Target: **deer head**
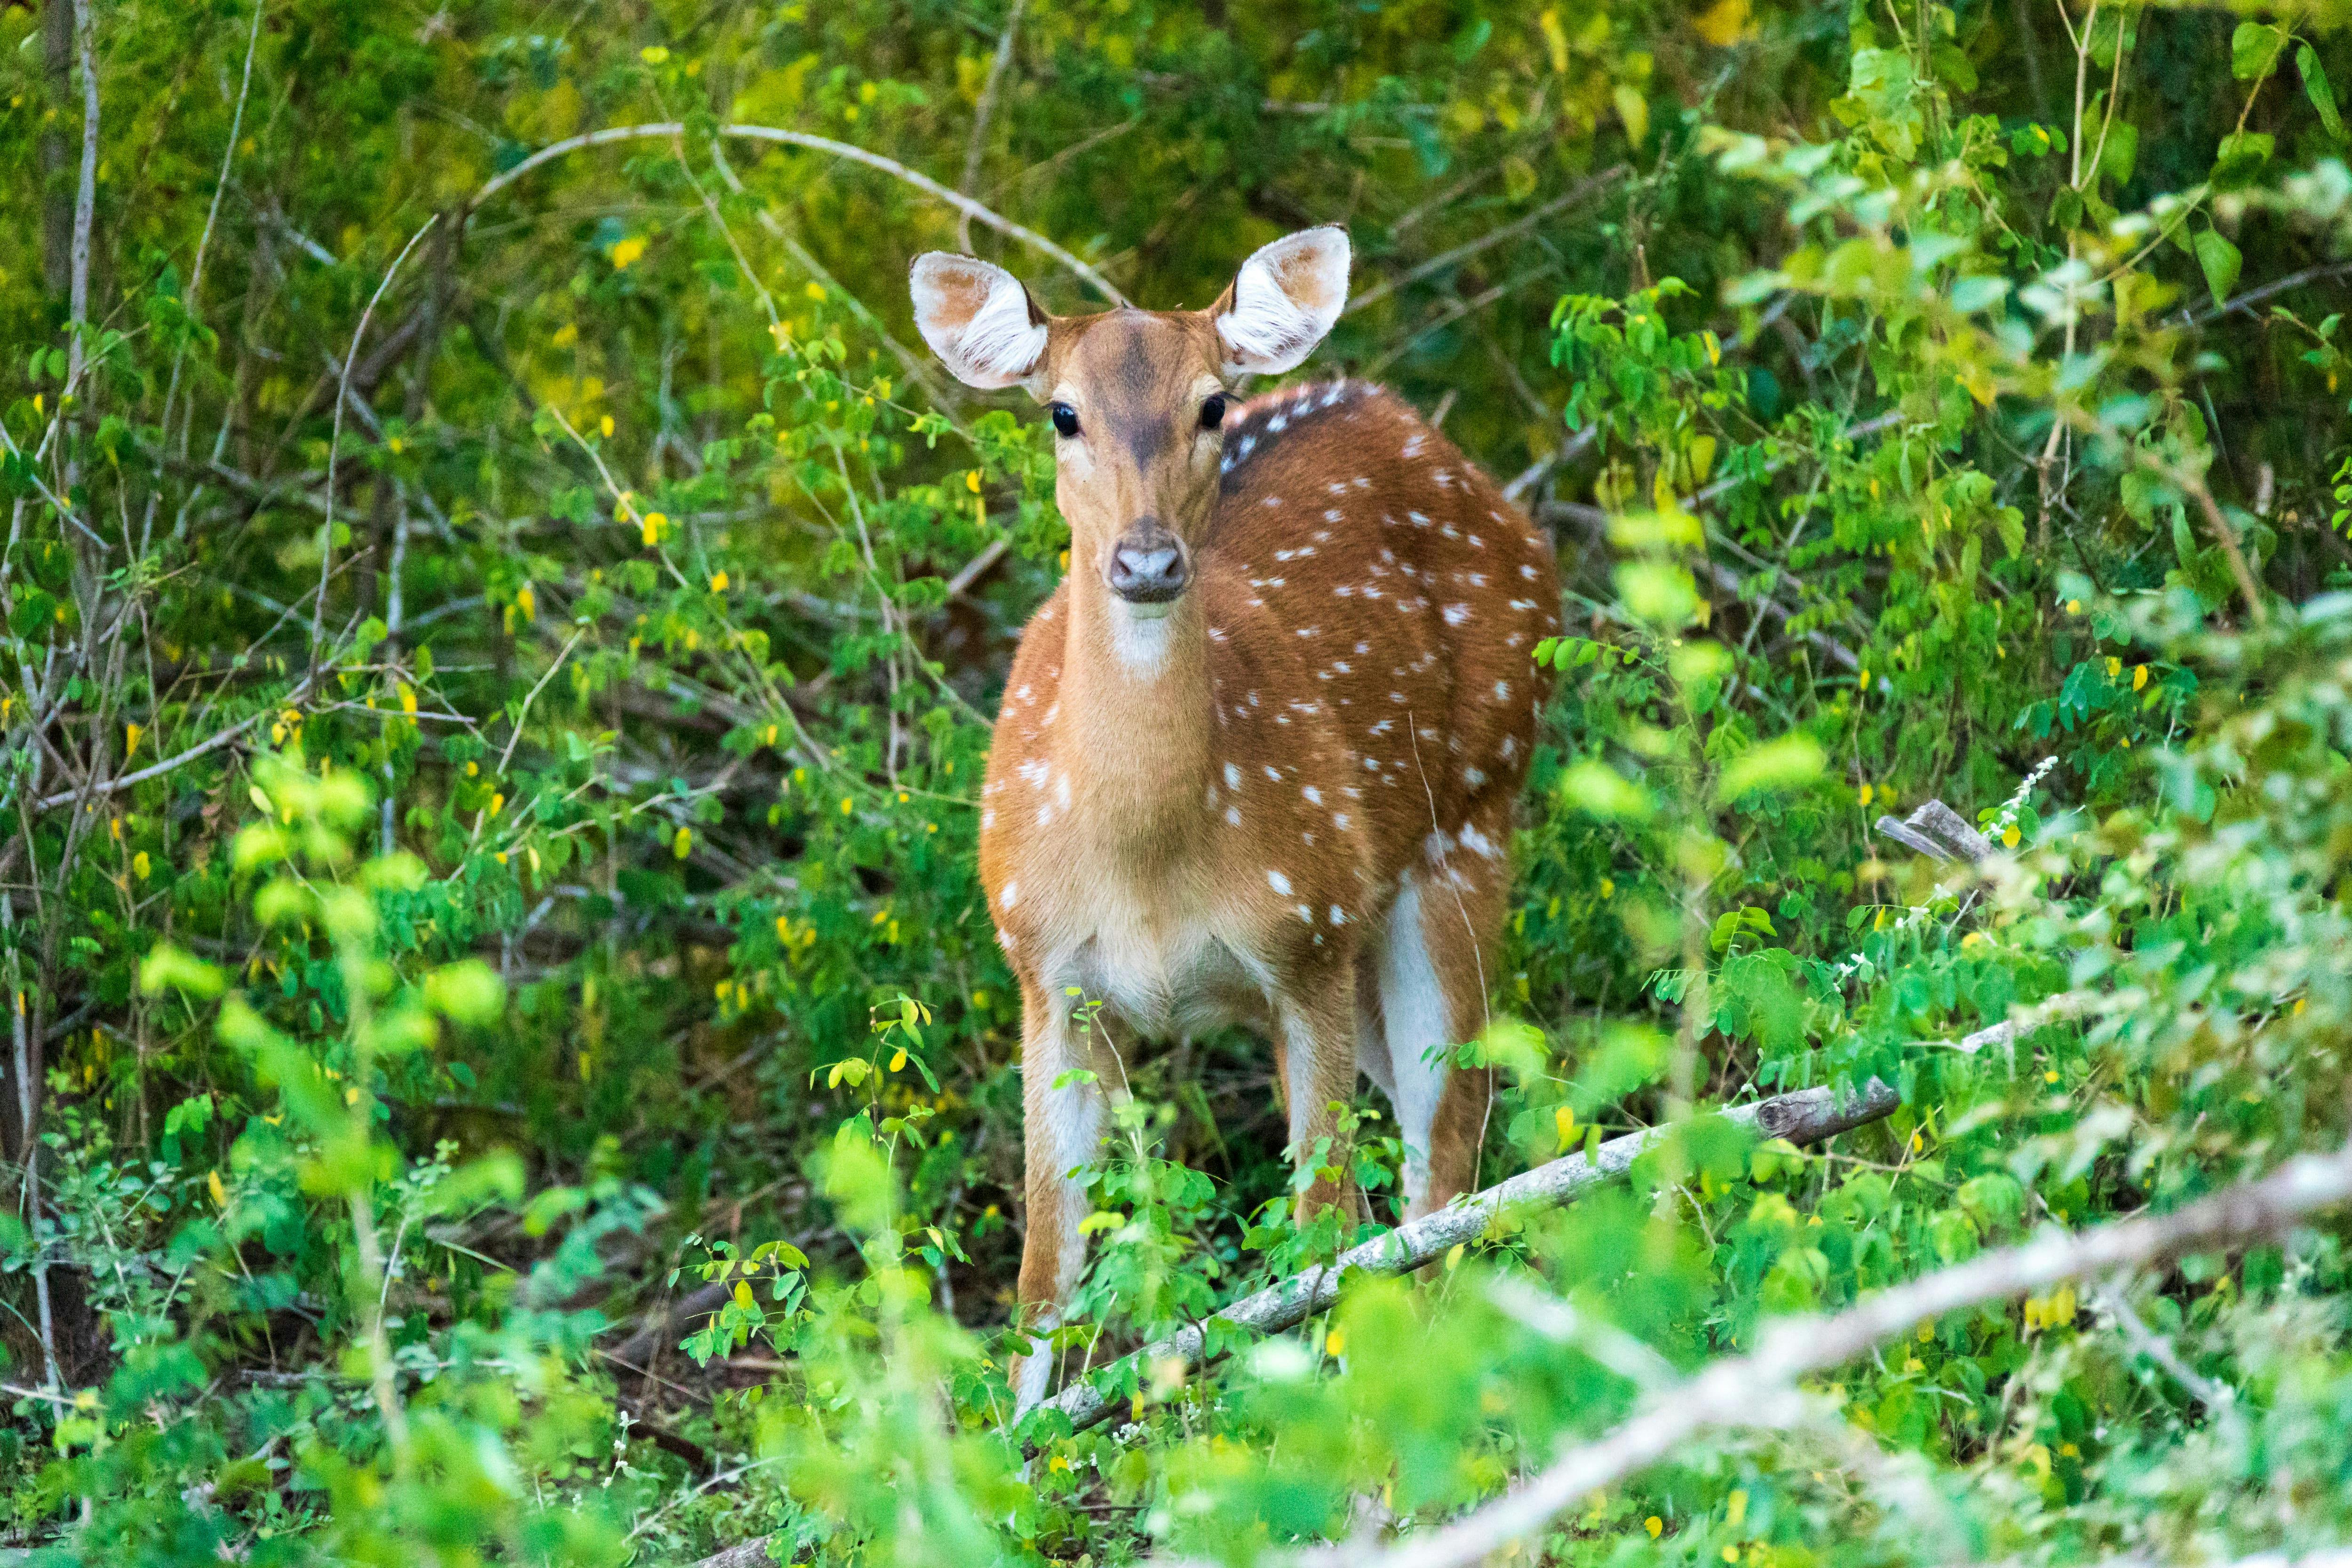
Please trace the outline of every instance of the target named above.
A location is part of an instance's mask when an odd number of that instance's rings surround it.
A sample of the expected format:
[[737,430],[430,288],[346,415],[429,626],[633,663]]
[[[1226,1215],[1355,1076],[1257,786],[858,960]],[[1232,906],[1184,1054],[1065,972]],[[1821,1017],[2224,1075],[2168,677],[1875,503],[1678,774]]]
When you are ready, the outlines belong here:
[[1193,556],[1218,493],[1221,425],[1232,390],[1247,375],[1286,371],[1300,363],[1335,324],[1346,298],[1349,247],[1344,229],[1327,225],[1290,235],[1255,252],[1215,303],[1203,311],[1155,312],[1124,309],[1080,317],[1049,317],[1011,273],[973,257],[934,252],[916,258],[909,281],[918,323],[926,340],[959,380],[979,389],[1022,387],[1046,407],[1056,433],[1057,502],[1072,530],[1071,572],[1101,582],[1125,617],[1147,621],[1168,614],[1193,580]]

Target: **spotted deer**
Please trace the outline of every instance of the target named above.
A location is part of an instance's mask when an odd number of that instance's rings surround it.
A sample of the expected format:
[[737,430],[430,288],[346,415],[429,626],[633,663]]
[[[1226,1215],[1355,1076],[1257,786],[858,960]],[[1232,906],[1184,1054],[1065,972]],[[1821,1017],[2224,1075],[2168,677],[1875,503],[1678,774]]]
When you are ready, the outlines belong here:
[[[1447,1049],[1482,1029],[1505,908],[1508,831],[1549,686],[1530,653],[1559,623],[1555,567],[1548,543],[1489,478],[1392,393],[1346,379],[1237,400],[1245,378],[1294,370],[1329,330],[1346,300],[1350,248],[1343,230],[1321,226],[1264,246],[1208,310],[1048,317],[1008,272],[971,257],[931,252],[914,262],[910,287],[922,336],[957,378],[980,389],[1024,388],[1045,407],[1056,434],[1057,502],[1072,530],[1066,577],[1024,628],[999,713],[982,802],[981,873],[1001,945],[1022,986],[1026,1230],[1018,1295],[1029,1328],[1052,1328],[1084,1265],[1084,1194],[1072,1171],[1095,1157],[1123,1042],[1241,1024],[1270,1039],[1295,1159],[1309,1157],[1364,1070],[1390,1098],[1402,1134],[1409,1214],[1424,1214],[1474,1186],[1491,1087],[1488,1071],[1454,1066]],[[1013,1374],[1023,1409],[1048,1392],[1051,1360],[1028,1354]],[[1302,1212],[1356,1196],[1318,1178],[1301,1197]],[[1091,1003],[1099,1027],[1076,1028],[1073,1008]]]

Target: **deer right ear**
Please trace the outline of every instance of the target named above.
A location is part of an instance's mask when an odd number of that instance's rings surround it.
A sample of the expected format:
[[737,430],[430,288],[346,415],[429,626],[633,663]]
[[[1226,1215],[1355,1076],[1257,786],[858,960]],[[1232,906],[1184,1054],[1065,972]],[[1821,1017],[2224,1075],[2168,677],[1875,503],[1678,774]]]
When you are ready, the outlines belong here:
[[1048,337],[1048,319],[1018,279],[1002,268],[970,256],[933,251],[919,256],[912,265],[909,285],[918,326],[926,342],[961,382],[982,390],[996,390],[1024,383],[1041,370]]

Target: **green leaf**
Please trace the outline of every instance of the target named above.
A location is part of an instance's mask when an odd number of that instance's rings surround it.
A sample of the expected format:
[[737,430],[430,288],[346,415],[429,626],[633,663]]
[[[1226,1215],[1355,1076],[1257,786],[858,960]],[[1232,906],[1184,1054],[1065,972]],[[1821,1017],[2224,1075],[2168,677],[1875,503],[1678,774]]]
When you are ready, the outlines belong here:
[[1717,803],[1727,804],[1755,792],[1785,790],[1807,785],[1820,777],[1827,761],[1822,747],[1811,736],[1793,733],[1757,745],[1727,764],[1718,780],[1716,792]]
[[2136,168],[2139,141],[2139,131],[2131,122],[2118,119],[2107,128],[2106,139],[2099,152],[2100,170],[2119,188],[2128,183]]
[[2250,80],[2265,77],[2274,67],[2287,38],[2286,31],[2274,26],[2244,21],[2233,31],[2231,51],[2232,75],[2240,79]]
[[425,977],[426,998],[434,1008],[457,1022],[479,1025],[494,1022],[504,1010],[504,985],[498,974],[480,959],[467,959],[442,967]]
[[1654,811],[1654,802],[1649,791],[1600,761],[1583,761],[1564,770],[1557,786],[1561,800],[1605,821],[1646,821]]
[[219,997],[226,986],[226,977],[219,968],[165,941],[151,951],[141,963],[139,973],[140,989],[150,996],[167,989],[178,990],[201,998]]
[[2242,256],[2239,248],[2216,230],[2207,229],[2196,234],[2193,243],[2195,254],[2216,305],[2226,304],[2242,267]]
[[2296,62],[2307,96],[2329,136],[2340,142],[2347,139],[2347,133],[2330,82],[2316,51],[2307,42],[2297,46]]

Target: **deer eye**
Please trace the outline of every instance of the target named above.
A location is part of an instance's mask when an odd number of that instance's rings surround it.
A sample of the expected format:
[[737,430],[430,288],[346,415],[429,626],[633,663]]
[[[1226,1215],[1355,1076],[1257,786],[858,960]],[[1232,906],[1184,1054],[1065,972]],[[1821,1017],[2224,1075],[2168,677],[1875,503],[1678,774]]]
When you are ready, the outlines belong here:
[[1062,437],[1075,437],[1079,432],[1079,423],[1076,411],[1066,403],[1057,402],[1049,405],[1049,415],[1055,430]]
[[1222,392],[1209,396],[1202,404],[1199,416],[1200,424],[1203,429],[1213,430],[1219,428],[1226,412],[1228,399]]

